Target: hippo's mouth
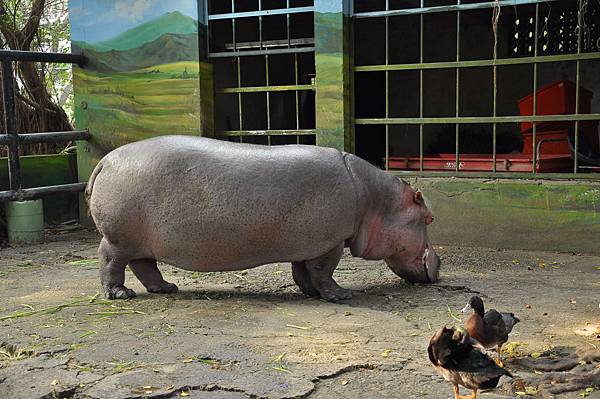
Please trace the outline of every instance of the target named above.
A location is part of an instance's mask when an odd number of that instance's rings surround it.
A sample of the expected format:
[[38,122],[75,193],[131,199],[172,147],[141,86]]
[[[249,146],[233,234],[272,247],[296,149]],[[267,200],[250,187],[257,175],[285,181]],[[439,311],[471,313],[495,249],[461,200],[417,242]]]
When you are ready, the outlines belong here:
[[423,254],[422,259],[422,264],[424,269],[424,273],[426,277],[427,283],[432,283],[435,281],[432,281],[429,274],[429,270],[427,262],[428,262],[429,251],[429,247],[426,247]]
[[431,243],[428,243],[425,249],[422,259],[423,266],[426,277],[428,283],[436,283],[439,279],[439,269],[441,262],[439,257],[436,252],[432,249]]

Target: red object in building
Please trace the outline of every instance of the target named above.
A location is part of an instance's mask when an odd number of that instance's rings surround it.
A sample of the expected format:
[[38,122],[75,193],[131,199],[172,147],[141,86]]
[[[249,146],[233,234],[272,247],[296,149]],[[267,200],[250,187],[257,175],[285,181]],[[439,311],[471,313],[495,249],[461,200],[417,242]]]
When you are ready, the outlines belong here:
[[[575,98],[576,86],[574,82],[567,80],[561,80],[538,90],[537,94],[536,115],[556,115],[575,114]],[[592,92],[580,86],[579,95],[579,114],[587,114],[591,113],[591,104]],[[521,116],[528,116],[533,115],[533,93],[517,101]],[[572,124],[573,122],[560,121],[562,122],[536,122],[537,130],[541,131],[546,130],[554,130],[564,128],[566,124]],[[531,131],[533,127],[532,122],[521,122],[521,132],[527,132]]]
[[[561,154],[570,156],[571,152],[568,142],[568,130],[548,131],[536,131],[536,149],[540,142],[542,143],[540,147],[540,154]],[[533,154],[533,132],[528,132],[523,134],[524,144],[522,154]]]
[[[531,173],[533,169],[532,166],[532,158],[531,154],[497,154],[496,161],[496,172],[514,172]],[[542,153],[536,164],[536,172],[540,173],[557,172],[567,172],[572,171],[573,163],[570,153],[566,154],[548,154]],[[459,171],[478,172],[491,172],[493,164],[492,156],[488,154],[461,154],[459,160]],[[423,158],[423,171],[456,171],[456,163],[455,154],[434,154]],[[390,157],[389,162],[389,168],[399,170],[420,170],[420,164],[419,157]]]
[[[566,129],[547,131],[540,131],[536,129],[536,148],[538,143],[542,142],[540,150],[540,154],[571,154],[571,150],[568,143],[568,130]],[[580,137],[585,137],[587,145],[589,145],[594,152],[598,153],[600,149],[598,144],[600,140],[598,129],[598,121],[581,121],[579,125]],[[522,132],[524,142],[522,154],[533,154],[533,149],[532,145],[533,141],[533,131]]]

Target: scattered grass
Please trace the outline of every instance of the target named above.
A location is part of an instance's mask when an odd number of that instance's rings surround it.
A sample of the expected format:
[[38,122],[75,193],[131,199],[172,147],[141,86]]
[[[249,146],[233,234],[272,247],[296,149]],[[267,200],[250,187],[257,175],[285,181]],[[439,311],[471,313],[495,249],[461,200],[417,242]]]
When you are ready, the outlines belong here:
[[446,305],[447,307],[447,311],[449,316],[456,321],[461,322],[463,321],[458,317],[458,313],[453,312],[449,306],[450,305]]
[[30,261],[26,261],[28,262],[16,264],[9,268],[0,272],[0,277],[4,277],[10,274],[11,273],[23,270],[39,267],[43,266],[42,265],[36,264]]
[[514,358],[521,357],[525,356],[525,353],[520,348],[528,345],[527,343],[523,342],[519,342],[513,341],[515,342],[509,342],[504,345],[502,349],[503,355],[507,356],[509,358]]
[[113,358],[111,362],[107,362],[105,363],[111,366],[112,366],[111,370],[116,373],[120,373],[131,370],[135,368],[135,363],[131,361],[129,362],[122,361]]
[[25,317],[42,314],[52,315],[57,313],[64,309],[78,307],[93,305],[110,305],[110,308],[103,311],[87,313],[91,315],[110,316],[125,314],[143,314],[145,313],[129,308],[118,307],[112,304],[112,301],[99,298],[99,293],[97,293],[93,296],[88,296],[54,306],[36,310],[30,305],[22,304],[30,310],[24,311],[15,311],[9,315],[1,316],[0,321]]
[[275,364],[269,368],[271,369],[280,372],[288,373],[292,373],[286,366],[284,363],[284,359],[287,353],[285,351],[272,359],[268,362],[273,364]]
[[20,348],[15,345],[9,344],[1,341],[0,346],[0,360],[16,361],[24,359],[30,357],[35,353],[33,351],[22,348]]
[[530,386],[526,386],[525,389],[525,391],[519,391],[515,392],[515,395],[520,396],[532,395],[536,395],[538,392],[538,390],[534,387]]
[[198,362],[208,364],[212,366],[217,366],[221,364],[216,360],[206,356],[202,357],[191,357],[185,358],[181,361],[184,363],[189,363]]
[[311,328],[309,327],[303,326],[299,326],[290,324],[286,324],[286,327],[298,329],[303,330],[308,330]]
[[69,265],[76,266],[80,266],[97,265],[98,263],[98,259],[80,259],[82,260],[77,260],[68,262]]
[[92,372],[96,371],[96,367],[92,366],[94,365],[88,364],[79,365],[77,364],[71,363],[70,366],[71,366],[82,372]]
[[98,332],[91,330],[80,335],[79,338],[84,338],[89,337],[93,335],[98,334],[96,333]]

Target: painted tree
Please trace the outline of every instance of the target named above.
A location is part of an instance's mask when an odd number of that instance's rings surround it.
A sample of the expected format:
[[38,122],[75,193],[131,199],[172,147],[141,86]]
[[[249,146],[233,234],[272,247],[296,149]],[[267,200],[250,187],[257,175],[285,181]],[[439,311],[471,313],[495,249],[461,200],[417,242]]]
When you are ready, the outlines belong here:
[[[64,131],[74,129],[64,108],[70,93],[69,75],[71,66],[56,64],[44,64],[28,62],[19,62],[14,65],[15,96],[17,119],[17,128],[20,133],[54,131]],[[9,50],[69,52],[69,31],[67,7],[67,0],[0,0],[0,49]],[[36,145],[22,150],[23,153],[42,153],[55,151],[54,145]],[[1,131],[5,132],[3,108],[0,106],[0,121]]]

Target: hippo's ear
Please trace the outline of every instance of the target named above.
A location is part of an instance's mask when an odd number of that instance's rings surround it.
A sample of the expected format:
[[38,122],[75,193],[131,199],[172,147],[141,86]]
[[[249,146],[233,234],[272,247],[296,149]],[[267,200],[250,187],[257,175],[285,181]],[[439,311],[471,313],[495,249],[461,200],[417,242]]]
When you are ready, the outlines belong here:
[[414,202],[420,205],[424,205],[425,203],[423,196],[421,192],[422,191],[416,191],[414,194]]

